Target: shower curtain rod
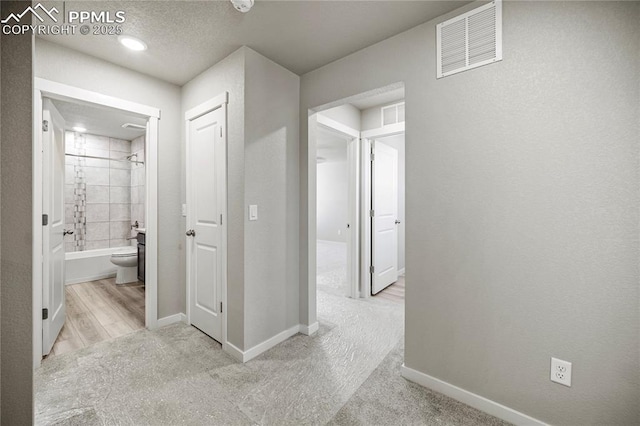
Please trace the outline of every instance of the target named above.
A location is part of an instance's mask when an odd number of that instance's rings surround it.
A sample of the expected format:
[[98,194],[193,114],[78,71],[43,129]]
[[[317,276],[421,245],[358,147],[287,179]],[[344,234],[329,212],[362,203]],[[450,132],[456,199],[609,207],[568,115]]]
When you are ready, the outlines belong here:
[[140,161],[134,160],[128,158],[122,159],[104,157],[96,156],[82,155],[66,153],[65,156],[69,156],[81,158],[100,159],[105,160],[116,161],[129,162],[137,164],[144,164],[144,161]]

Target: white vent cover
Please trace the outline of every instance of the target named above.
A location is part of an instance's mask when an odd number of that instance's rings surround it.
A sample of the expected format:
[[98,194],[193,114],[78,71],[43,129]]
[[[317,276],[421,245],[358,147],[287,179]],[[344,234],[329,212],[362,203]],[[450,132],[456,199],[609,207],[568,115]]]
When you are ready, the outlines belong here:
[[502,60],[502,4],[501,0],[496,0],[487,4],[437,25],[436,29],[437,45],[437,79],[450,75]]
[[125,128],[140,130],[146,130],[146,126],[132,123],[126,123],[121,126],[121,127],[127,129]]
[[382,126],[384,126],[399,123],[405,121],[405,103],[403,102],[397,104],[389,105],[381,108],[382,122]]

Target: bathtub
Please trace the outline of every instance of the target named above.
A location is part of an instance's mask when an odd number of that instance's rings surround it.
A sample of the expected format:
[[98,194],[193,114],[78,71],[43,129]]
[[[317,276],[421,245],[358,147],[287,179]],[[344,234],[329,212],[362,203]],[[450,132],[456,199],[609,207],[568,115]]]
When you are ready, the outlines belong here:
[[110,258],[113,253],[124,248],[122,247],[111,248],[83,251],[65,253],[65,284],[72,284],[114,277],[118,268],[110,262]]

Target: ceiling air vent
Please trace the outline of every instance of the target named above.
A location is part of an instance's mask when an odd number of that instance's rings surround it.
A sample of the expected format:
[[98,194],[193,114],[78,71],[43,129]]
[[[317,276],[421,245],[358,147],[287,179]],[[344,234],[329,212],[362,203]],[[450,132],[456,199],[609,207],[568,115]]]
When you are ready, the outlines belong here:
[[145,130],[146,130],[146,126],[132,123],[126,123],[121,126],[121,127],[126,129]]
[[497,0],[437,25],[436,29],[437,45],[437,79],[450,75],[502,60],[502,4],[501,0]]

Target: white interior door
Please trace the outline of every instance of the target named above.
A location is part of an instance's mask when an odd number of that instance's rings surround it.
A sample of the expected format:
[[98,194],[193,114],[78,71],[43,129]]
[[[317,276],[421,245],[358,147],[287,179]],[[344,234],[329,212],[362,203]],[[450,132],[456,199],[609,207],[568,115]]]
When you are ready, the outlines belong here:
[[189,317],[190,323],[216,340],[222,342],[222,286],[225,279],[226,237],[223,227],[223,216],[226,212],[226,146],[224,134],[225,108],[221,107],[188,121],[188,149],[187,215],[188,219],[187,244],[188,279],[189,291]]
[[347,274],[348,292],[347,296],[354,298],[358,298],[360,294],[359,265],[359,241],[360,237],[359,212],[360,166],[359,162],[360,154],[360,138],[358,137],[348,141],[347,169],[348,167],[348,196],[347,200],[348,204],[347,233]]
[[63,118],[49,99],[44,99],[43,108],[43,210],[47,217],[47,225],[43,226],[43,307],[47,313],[47,318],[43,320],[43,355],[49,354],[65,322],[65,298],[64,287],[65,279],[64,218],[65,147],[64,134],[65,123]]
[[372,284],[372,294],[376,294],[398,279],[398,239],[397,230],[398,208],[398,150],[374,140],[373,144],[374,159],[372,167],[372,207],[373,211],[372,226],[372,257],[373,261]]

